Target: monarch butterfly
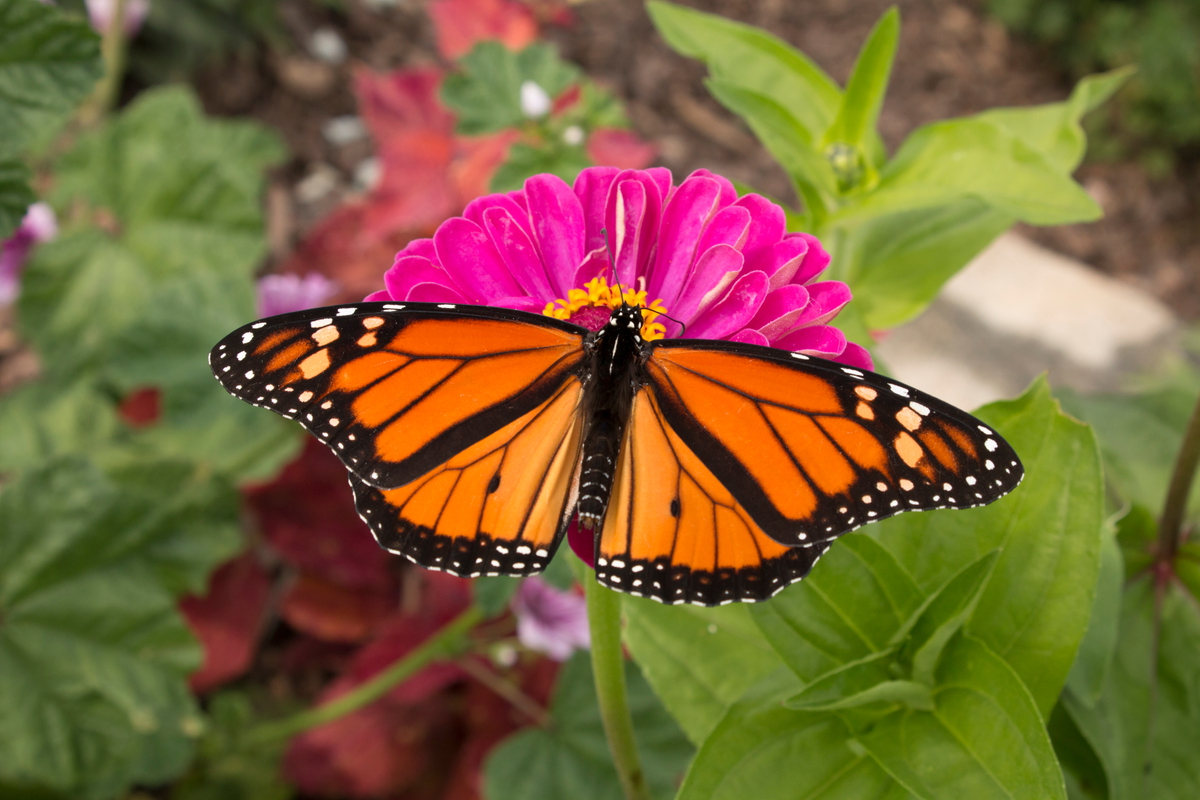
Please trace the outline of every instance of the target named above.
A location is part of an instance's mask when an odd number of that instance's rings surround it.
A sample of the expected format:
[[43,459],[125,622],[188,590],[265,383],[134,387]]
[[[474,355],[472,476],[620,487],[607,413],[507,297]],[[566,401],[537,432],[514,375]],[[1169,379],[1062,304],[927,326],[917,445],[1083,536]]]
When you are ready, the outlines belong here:
[[424,566],[462,576],[535,574],[545,569],[573,519],[594,533],[596,578],[609,588],[670,603],[720,604],[764,600],[807,574],[838,535],[904,511],[972,507],[992,502],[1012,490],[1024,474],[1017,455],[999,435],[963,411],[884,376],[809,356],[761,346],[712,340],[641,339],[642,309],[622,304],[598,333],[546,316],[499,308],[448,304],[367,302],[278,315],[245,326],[225,337],[210,353],[210,366],[224,387],[238,398],[296,420],[332,448],[347,467],[358,511],[383,547]]

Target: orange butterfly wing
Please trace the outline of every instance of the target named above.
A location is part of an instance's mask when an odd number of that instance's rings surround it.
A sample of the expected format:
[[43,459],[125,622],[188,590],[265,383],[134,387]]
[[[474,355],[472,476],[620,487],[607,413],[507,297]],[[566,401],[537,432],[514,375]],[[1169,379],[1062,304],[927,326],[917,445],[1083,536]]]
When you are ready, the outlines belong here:
[[247,325],[222,340],[209,358],[215,375],[237,397],[295,419],[329,445],[348,467],[359,510],[382,546],[427,566],[466,576],[481,573],[529,574],[543,570],[565,530],[577,468],[580,427],[578,409],[582,388],[576,369],[583,357],[582,336],[576,328],[549,319],[532,323],[520,313],[460,306],[364,303],[288,314]]
[[[1012,490],[1023,476],[1020,460],[1005,441],[969,414],[889,378],[819,359],[756,346],[719,342],[667,340],[655,343],[646,365],[646,385],[635,401],[605,525],[597,549],[598,578],[613,588],[644,593],[663,601],[709,604],[765,598],[804,576],[835,536],[904,511],[985,505]],[[648,584],[643,575],[651,571],[671,577]]]

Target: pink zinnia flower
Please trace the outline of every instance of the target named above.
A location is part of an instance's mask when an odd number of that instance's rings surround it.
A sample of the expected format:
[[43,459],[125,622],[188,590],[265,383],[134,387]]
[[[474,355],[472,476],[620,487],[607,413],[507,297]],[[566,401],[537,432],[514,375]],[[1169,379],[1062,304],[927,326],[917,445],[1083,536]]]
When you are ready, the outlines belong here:
[[[401,251],[385,277],[386,289],[366,299],[462,303],[508,307],[562,318],[597,331],[622,299],[667,315],[685,326],[650,313],[642,336],[651,340],[662,336],[719,339],[780,347],[871,369],[869,354],[828,323],[851,298],[849,287],[839,281],[817,281],[830,258],[813,235],[786,232],[784,210],[758,194],[739,197],[729,180],[700,169],[675,187],[668,169],[628,170],[597,166],[582,171],[572,187],[556,176],[545,174],[529,177],[521,191],[474,199],[460,216],[444,221],[431,239],[416,239]],[[622,289],[608,284],[615,272]]]
[[542,579],[535,576],[524,579],[510,603],[516,617],[518,638],[525,647],[545,654],[558,661],[565,661],[575,649],[587,649],[591,646],[585,599],[577,593],[558,590]]
[[274,274],[265,276],[257,282],[257,298],[258,316],[265,317],[318,307],[335,295],[337,287],[335,283],[318,273],[311,273],[303,277],[293,274]]
[[52,209],[45,203],[39,202],[30,206],[17,229],[10,238],[0,243],[0,307],[11,304],[19,293],[21,272],[32,248],[37,244],[54,238],[58,231],[56,217]]

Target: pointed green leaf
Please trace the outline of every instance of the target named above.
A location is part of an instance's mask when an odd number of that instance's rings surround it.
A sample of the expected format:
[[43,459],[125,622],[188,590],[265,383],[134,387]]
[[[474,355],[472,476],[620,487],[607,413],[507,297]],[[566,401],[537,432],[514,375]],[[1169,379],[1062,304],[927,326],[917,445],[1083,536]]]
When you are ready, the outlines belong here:
[[17,159],[0,160],[0,242],[8,238],[19,226],[29,207],[37,200],[29,185],[30,174],[28,168]]
[[1120,549],[1112,532],[1107,532],[1103,540],[1096,596],[1092,609],[1088,628],[1068,677],[1067,684],[1076,697],[1089,705],[1100,697],[1116,646],[1120,617],[1121,598],[1124,581],[1124,566]]
[[807,141],[817,141],[836,116],[842,93],[836,83],[805,55],[774,36],[756,28],[659,0],[653,0],[647,4],[647,10],[659,32],[671,47],[681,54],[704,61],[715,80],[751,91],[771,99],[792,115],[807,134]]
[[876,129],[876,125],[886,92],[900,33],[900,16],[897,7],[892,7],[877,22],[860,52],[842,98],[836,118],[823,138],[824,144],[845,143],[865,154]]
[[[588,652],[577,653],[560,671],[551,709],[552,723],[549,728],[528,728],[510,736],[492,750],[484,766],[484,795],[491,800],[556,800],[567,797],[583,800],[620,800],[624,796],[613,766],[601,722]],[[658,701],[633,663],[626,663],[626,676],[630,707],[647,782],[655,797],[668,799],[692,755],[692,747]]]
[[891,680],[896,654],[892,651],[885,651],[870,656],[827,674],[784,703],[787,708],[813,711],[847,709],[875,703],[903,704],[913,708],[932,709],[932,696],[928,685],[902,680]]
[[858,741],[886,771],[911,793],[927,800],[971,798],[975,800],[1052,800],[1066,797],[1062,776],[1039,712],[1031,696],[1013,670],[982,642],[960,634],[948,644],[938,668],[933,697],[936,710],[929,712],[906,709],[892,713],[856,737]]
[[28,145],[44,138],[55,129],[90,91],[102,73],[99,39],[84,19],[66,14],[54,6],[31,0],[0,0],[0,161],[18,154]]
[[622,605],[626,618],[624,639],[650,685],[693,743],[702,742],[732,704],[755,682],[783,665],[753,621],[747,606],[738,604],[723,607],[665,606],[652,601],[626,597]]
[[927,605],[918,615],[911,630],[909,639],[905,644],[905,660],[911,661],[913,679],[927,684],[932,682],[933,675],[945,646],[966,621],[975,609],[983,586],[998,556],[998,551],[992,551],[963,569],[930,599]]
[[975,414],[1007,439],[1022,459],[1027,474],[1020,486],[1010,495],[986,507],[962,511],[938,511],[898,516],[868,528],[926,592],[944,584],[957,570],[995,548],[1003,548],[966,630],[1007,661],[1030,689],[1043,713],[1048,715],[1067,676],[1090,617],[1097,577],[1104,516],[1104,500],[1098,449],[1091,430],[1062,413],[1043,379],[1038,379],[1020,399],[991,404]]
[[790,587],[771,600],[750,606],[751,614],[772,645],[790,668],[806,682],[844,665],[889,648],[892,638],[922,602],[924,596],[907,572],[887,550],[864,534],[848,534],[835,543],[805,580]]

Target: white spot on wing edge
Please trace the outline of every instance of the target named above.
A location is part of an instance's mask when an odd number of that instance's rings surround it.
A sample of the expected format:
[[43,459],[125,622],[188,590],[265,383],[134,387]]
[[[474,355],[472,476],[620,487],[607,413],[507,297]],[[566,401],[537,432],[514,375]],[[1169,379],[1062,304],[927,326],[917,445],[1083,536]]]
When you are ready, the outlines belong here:
[[256,330],[266,326],[267,322],[258,322],[251,325],[251,328],[256,329]]
[[355,313],[357,309],[354,307],[347,307],[345,308],[339,308],[337,312],[338,316],[343,316],[350,315]]
[[324,327],[332,324],[333,320],[332,318],[322,318],[311,322],[310,325],[313,329]]
[[909,397],[909,390],[905,387],[892,383],[888,383],[889,387],[894,393],[904,397]]

